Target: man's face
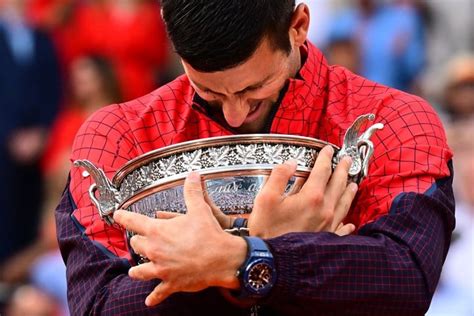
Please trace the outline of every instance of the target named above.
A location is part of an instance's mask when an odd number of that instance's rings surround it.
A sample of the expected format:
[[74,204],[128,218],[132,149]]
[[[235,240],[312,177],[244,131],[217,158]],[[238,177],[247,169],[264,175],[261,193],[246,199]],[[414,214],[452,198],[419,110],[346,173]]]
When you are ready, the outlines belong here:
[[294,48],[288,56],[284,51],[273,48],[266,38],[250,58],[243,64],[227,70],[209,73],[199,72],[183,61],[183,65],[186,73],[198,95],[209,103],[212,113],[223,120],[239,133],[257,133],[262,131],[283,87],[288,79],[295,76],[301,64],[299,50]]

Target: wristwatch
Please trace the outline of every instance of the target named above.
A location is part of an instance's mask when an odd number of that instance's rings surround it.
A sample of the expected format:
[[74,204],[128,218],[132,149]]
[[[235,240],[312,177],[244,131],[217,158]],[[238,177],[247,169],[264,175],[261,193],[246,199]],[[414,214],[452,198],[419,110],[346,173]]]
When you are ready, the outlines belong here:
[[237,276],[241,284],[241,291],[238,296],[240,298],[262,298],[268,294],[273,287],[276,281],[276,271],[274,263],[273,256],[265,242],[261,239],[256,237],[242,237],[247,241],[248,249],[246,260],[237,272]]

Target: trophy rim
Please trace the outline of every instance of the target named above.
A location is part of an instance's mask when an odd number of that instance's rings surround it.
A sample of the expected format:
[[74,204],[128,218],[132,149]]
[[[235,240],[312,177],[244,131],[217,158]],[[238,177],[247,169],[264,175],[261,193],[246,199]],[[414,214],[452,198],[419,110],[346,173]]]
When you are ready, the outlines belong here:
[[[126,176],[143,166],[155,160],[179,153],[207,148],[230,145],[268,143],[269,144],[282,144],[308,147],[319,150],[328,145],[332,146],[337,152],[341,148],[329,142],[314,138],[309,137],[285,134],[241,134],[237,135],[232,135],[204,138],[187,141],[159,148],[140,155],[129,161],[118,170],[113,177],[112,182],[115,186],[119,187]],[[210,168],[205,174],[213,173]],[[248,165],[241,169],[249,169]]]

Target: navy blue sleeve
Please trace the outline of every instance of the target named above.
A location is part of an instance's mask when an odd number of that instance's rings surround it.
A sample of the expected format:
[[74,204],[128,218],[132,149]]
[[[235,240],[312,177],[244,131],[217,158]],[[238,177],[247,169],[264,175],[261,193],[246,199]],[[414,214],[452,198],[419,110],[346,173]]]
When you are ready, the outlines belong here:
[[424,315],[428,308],[440,276],[442,266],[446,257],[454,227],[454,200],[451,177],[437,181],[425,194],[409,193],[402,193],[394,201],[388,214],[362,227],[356,235],[341,237],[331,233],[294,233],[268,240],[276,261],[278,280],[266,303],[272,310],[291,315]]

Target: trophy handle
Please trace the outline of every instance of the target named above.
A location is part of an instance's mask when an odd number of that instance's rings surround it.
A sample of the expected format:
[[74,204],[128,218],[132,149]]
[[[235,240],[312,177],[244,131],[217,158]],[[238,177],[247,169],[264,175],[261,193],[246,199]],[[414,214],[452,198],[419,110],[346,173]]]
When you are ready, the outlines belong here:
[[[91,200],[98,210],[101,218],[103,220],[109,225],[113,225],[114,221],[113,218],[113,214],[117,209],[120,198],[119,191],[117,190],[106,176],[103,170],[94,166],[89,160],[76,160],[74,163],[75,166],[84,168],[92,177],[94,179],[95,183],[90,186],[89,191],[89,195]],[[98,195],[96,194],[98,190]]]
[[374,146],[370,139],[374,133],[385,126],[381,123],[377,123],[368,128],[363,134],[359,136],[362,125],[367,122],[375,120],[375,115],[370,113],[358,117],[348,129],[345,134],[342,148],[339,151],[333,159],[333,169],[341,161],[343,157],[348,156],[352,157],[352,164],[349,171],[349,175],[353,181],[359,183],[368,173],[368,169],[369,161],[374,151]]

